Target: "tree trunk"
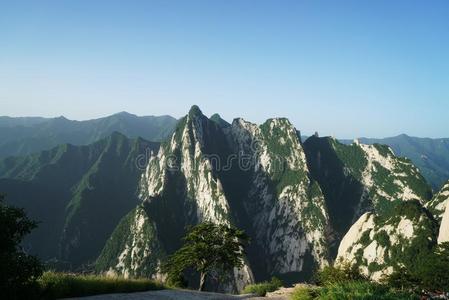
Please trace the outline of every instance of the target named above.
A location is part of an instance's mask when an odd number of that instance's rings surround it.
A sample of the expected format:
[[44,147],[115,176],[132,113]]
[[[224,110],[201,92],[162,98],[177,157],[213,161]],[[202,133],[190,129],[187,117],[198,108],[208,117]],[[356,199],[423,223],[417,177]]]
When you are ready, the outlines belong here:
[[201,272],[200,277],[199,291],[203,291],[204,289],[206,274],[205,272]]

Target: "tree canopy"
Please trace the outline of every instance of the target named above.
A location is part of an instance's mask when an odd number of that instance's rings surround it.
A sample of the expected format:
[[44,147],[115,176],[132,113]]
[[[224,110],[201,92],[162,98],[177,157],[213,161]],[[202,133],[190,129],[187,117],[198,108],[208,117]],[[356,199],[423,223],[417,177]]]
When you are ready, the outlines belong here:
[[184,272],[188,269],[192,269],[200,274],[199,290],[204,290],[204,286],[206,281],[206,277],[213,272],[220,274],[224,274],[230,271],[234,268],[240,268],[243,266],[244,250],[245,245],[248,239],[244,232],[234,227],[223,224],[217,224],[206,222],[190,228],[183,240],[184,244],[181,248],[168,258],[164,268],[168,275],[168,280],[173,283],[179,282],[182,278]]
[[0,295],[6,299],[20,299],[25,298],[29,299],[28,294],[37,277],[41,275],[42,271],[42,267],[39,261],[36,257],[26,254],[20,246],[22,239],[36,227],[37,223],[29,219],[26,215],[23,209],[8,206],[4,202],[4,195],[0,195],[0,264]]

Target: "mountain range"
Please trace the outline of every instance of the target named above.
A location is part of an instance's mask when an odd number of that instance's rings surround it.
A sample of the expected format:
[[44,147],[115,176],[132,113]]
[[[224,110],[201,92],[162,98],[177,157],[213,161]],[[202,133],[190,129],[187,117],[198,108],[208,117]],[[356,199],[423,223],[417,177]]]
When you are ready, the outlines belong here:
[[[125,112],[122,112],[102,118],[83,121],[68,120],[64,117],[51,118],[35,117],[14,117],[0,116],[0,159],[10,156],[21,156],[38,152],[44,150],[48,150],[61,144],[87,145],[106,137],[116,131],[121,133],[130,138],[141,137],[149,141],[161,142],[171,134],[177,124],[178,120],[170,116],[138,116]],[[382,144],[390,146],[396,155],[411,159],[435,191],[438,191],[449,177],[449,138],[440,138],[436,139],[413,137],[403,134],[397,136],[379,139],[367,138],[357,138],[363,144]],[[227,123],[218,114],[214,114],[209,119]],[[340,139],[339,141],[345,144],[351,144],[354,140]],[[302,142],[306,140],[307,136],[302,136]]]
[[[98,137],[93,143],[61,144],[47,150],[22,156],[8,157],[0,160],[0,191],[7,193],[9,202],[25,208],[31,217],[41,221],[41,225],[24,243],[25,248],[62,269],[92,269],[99,272],[130,277],[146,276],[156,278],[164,277],[159,268],[165,257],[179,248],[187,226],[207,221],[238,226],[249,235],[251,242],[247,248],[244,267],[229,274],[231,278],[217,287],[221,290],[241,290],[245,284],[278,276],[287,283],[310,279],[314,269],[343,260],[359,266],[366,275],[376,280],[405,263],[413,263],[414,256],[441,241],[449,239],[443,227],[448,218],[449,182],[444,163],[449,157],[446,140],[421,139],[404,136],[383,140],[358,139],[351,143],[333,138],[313,136],[302,142],[300,132],[286,118],[272,118],[260,125],[238,118],[229,123],[216,114],[208,118],[194,105],[187,115],[179,120],[165,117],[157,132],[153,118],[147,136],[152,142],[136,137],[142,128],[127,129],[130,122],[121,120],[123,132],[109,132],[111,125],[83,133],[84,141]],[[13,120],[4,118],[0,120],[3,132],[10,128],[39,128],[50,121],[38,118]],[[140,119],[134,116],[119,114],[119,119]],[[33,151],[25,146],[21,151]]]
[[168,116],[145,116],[141,117],[124,112],[121,112],[107,117],[84,121],[79,121],[69,120],[64,117],[52,118],[26,117],[18,118],[4,117],[0,117],[0,158],[11,156],[20,156],[38,152],[44,150],[48,150],[61,144],[85,145],[93,143],[108,136],[116,131],[121,133],[130,138],[135,138],[140,137],[147,140],[154,141],[161,141],[171,134],[177,122],[175,118]]

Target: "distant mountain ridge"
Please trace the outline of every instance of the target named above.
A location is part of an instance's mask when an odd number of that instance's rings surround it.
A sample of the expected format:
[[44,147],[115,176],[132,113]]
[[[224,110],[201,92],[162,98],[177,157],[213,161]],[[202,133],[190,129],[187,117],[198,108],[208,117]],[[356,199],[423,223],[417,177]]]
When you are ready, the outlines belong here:
[[[381,144],[390,146],[396,155],[410,159],[420,170],[423,175],[430,184],[434,191],[438,191],[449,178],[449,138],[427,138],[415,137],[404,134],[385,138],[367,138],[363,137],[350,140],[351,139],[337,139],[344,144],[351,144],[354,140],[358,140],[360,143],[367,144]],[[305,142],[309,137],[303,136],[301,141]]]
[[7,127],[24,126],[26,127],[31,126],[48,121],[51,118],[37,117],[18,117],[0,116],[0,127]]
[[380,139],[364,138],[357,139],[362,143],[369,144],[379,143],[387,145],[391,147],[396,155],[409,158],[420,170],[423,175],[429,182],[434,190],[434,191],[438,191],[449,178],[449,138],[436,138],[438,139],[413,137],[401,133],[401,135],[394,137]]
[[108,136],[116,131],[121,133],[130,138],[134,138],[141,137],[150,141],[161,141],[171,134],[177,122],[175,118],[168,116],[145,116],[141,117],[124,112],[122,112],[107,117],[83,121],[77,121],[69,120],[64,117],[52,118],[42,118],[36,117],[26,118],[20,118],[0,117],[0,158],[11,156],[17,156],[30,154],[44,150],[48,150],[61,144],[69,143],[75,145],[85,145],[93,143]]

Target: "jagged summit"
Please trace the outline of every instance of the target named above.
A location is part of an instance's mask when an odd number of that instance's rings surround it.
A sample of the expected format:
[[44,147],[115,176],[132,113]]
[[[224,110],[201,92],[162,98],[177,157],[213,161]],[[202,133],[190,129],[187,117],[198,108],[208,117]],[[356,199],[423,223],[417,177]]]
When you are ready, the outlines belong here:
[[201,110],[197,105],[193,105],[190,109],[188,114],[190,117],[203,116],[203,114]]

